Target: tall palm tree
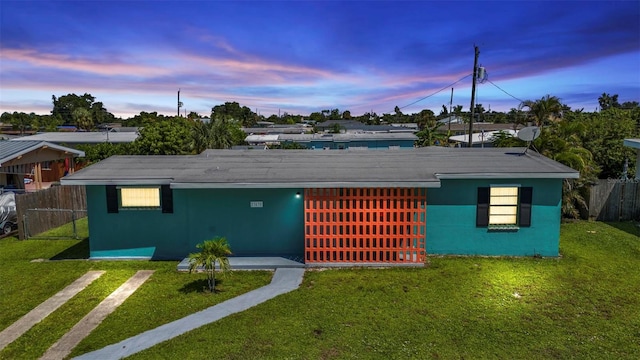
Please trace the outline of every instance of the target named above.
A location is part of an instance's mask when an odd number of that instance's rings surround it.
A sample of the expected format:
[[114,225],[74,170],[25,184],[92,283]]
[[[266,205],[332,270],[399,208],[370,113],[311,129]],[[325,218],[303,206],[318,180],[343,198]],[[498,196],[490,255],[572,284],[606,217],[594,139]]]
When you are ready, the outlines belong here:
[[601,110],[606,110],[610,108],[619,107],[620,107],[620,105],[618,101],[618,94],[614,94],[613,96],[607,93],[603,93],[598,99],[598,100]]
[[586,199],[590,185],[597,177],[599,169],[594,160],[591,152],[584,148],[579,138],[575,132],[581,131],[580,124],[568,122],[560,122],[549,127],[543,128],[540,137],[533,142],[542,154],[576,170],[580,172],[580,178],[576,179],[563,179],[563,187],[562,216],[570,218],[580,218],[588,209],[588,205]]
[[542,98],[535,101],[527,100],[522,102],[521,107],[528,107],[531,114],[536,125],[540,127],[543,125],[560,116],[562,112],[562,105],[558,97],[549,95],[546,95]]
[[207,274],[209,288],[211,292],[215,292],[215,281],[216,264],[218,264],[219,270],[223,275],[226,271],[230,270],[230,265],[227,256],[232,254],[231,249],[225,237],[217,237],[210,240],[206,240],[202,243],[196,245],[201,251],[197,253],[193,253],[189,254],[189,271],[190,273],[200,268],[203,268]]
[[[564,179],[562,192],[563,196],[561,209],[563,217],[570,218],[579,218],[588,211],[588,205],[586,199],[591,184],[597,177],[599,170],[590,151],[583,147],[579,135],[585,131],[584,126],[579,122],[562,121],[543,128],[539,137],[533,141],[533,147],[543,155],[572,168],[580,172],[580,179]],[[526,146],[525,142],[513,136],[502,133],[495,137],[494,146],[500,147]]]

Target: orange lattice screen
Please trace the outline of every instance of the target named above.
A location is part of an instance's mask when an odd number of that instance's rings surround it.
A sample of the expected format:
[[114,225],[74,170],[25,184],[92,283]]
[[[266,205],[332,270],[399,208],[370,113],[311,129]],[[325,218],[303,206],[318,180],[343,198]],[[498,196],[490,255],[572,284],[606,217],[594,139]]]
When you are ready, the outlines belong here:
[[305,190],[305,263],[423,263],[425,258],[426,222],[426,189],[413,188],[315,188]]

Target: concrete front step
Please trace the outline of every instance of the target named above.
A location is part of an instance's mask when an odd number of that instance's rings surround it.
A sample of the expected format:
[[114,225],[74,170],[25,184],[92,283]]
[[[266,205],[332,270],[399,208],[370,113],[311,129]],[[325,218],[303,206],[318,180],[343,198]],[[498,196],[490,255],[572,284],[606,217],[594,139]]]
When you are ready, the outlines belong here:
[[[228,257],[230,265],[232,270],[274,270],[278,268],[305,268],[305,264],[303,263],[280,257]],[[179,271],[189,271],[189,262],[187,257],[178,264],[177,269]]]

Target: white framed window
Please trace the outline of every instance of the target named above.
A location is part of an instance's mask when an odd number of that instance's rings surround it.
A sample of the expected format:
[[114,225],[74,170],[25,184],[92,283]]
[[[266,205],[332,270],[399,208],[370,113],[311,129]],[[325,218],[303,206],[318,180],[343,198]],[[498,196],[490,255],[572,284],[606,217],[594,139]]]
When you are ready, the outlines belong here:
[[518,187],[491,187],[489,197],[489,225],[517,225],[518,205]]
[[160,199],[160,187],[124,187],[120,189],[120,204],[121,208],[160,208],[161,204]]
[[509,229],[525,227],[530,227],[533,204],[533,187],[523,187],[519,185],[492,185],[488,187],[478,187],[477,207],[476,218],[476,226],[481,227],[500,228],[504,227]]

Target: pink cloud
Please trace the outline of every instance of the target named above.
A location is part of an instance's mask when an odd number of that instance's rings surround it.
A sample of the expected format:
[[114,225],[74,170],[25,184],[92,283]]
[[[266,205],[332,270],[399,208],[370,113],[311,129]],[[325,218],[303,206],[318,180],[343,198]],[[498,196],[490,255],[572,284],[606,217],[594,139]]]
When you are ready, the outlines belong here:
[[74,71],[78,71],[106,76],[123,75],[154,76],[168,74],[170,70],[157,67],[136,65],[119,62],[109,59],[109,61],[97,61],[90,59],[50,53],[45,53],[30,49],[25,50],[21,49],[3,49],[0,53],[0,58],[4,62],[3,67],[8,66],[7,62],[11,62],[26,63],[33,66],[53,68]]

